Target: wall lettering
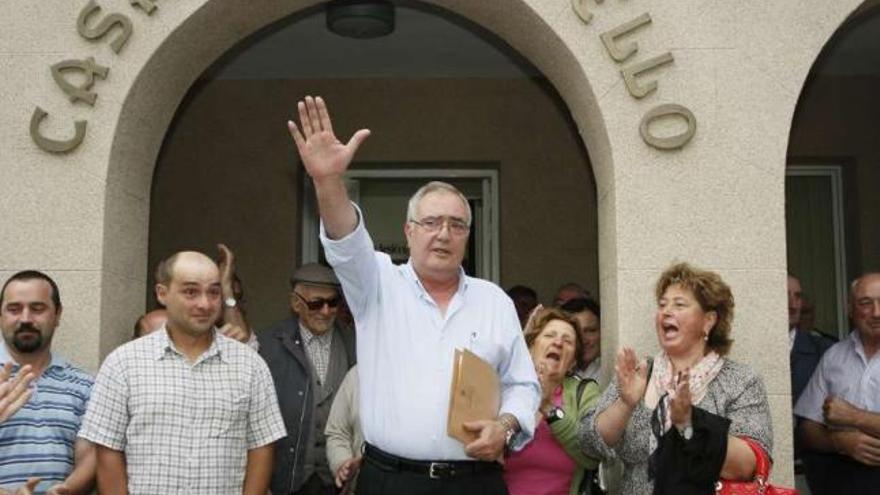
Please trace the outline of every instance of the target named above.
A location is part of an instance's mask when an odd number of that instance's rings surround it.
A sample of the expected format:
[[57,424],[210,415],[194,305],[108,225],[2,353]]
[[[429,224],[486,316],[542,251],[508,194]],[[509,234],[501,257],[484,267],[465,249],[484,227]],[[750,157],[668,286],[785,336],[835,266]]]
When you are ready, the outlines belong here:
[[622,45],[617,43],[617,38],[629,33],[644,25],[651,23],[651,17],[647,12],[636,18],[601,34],[600,37],[609,55],[618,63],[623,62],[638,51],[638,44],[635,42],[630,42]]
[[[645,143],[658,149],[668,150],[681,148],[692,139],[696,131],[696,118],[690,110],[680,104],[660,104],[644,115],[639,126],[640,135]],[[609,55],[616,64],[622,64],[636,55],[639,51],[639,45],[635,41],[621,42],[620,38],[632,33],[642,27],[652,23],[650,13],[643,13],[637,17],[599,35],[600,39]],[[620,70],[621,76],[630,95],[638,100],[658,90],[658,83],[656,79],[640,82],[639,77],[645,73],[673,62],[675,57],[668,51],[659,55],[627,65]],[[650,124],[656,120],[676,116],[684,119],[687,125],[685,132],[669,137],[658,137],[650,133]],[[587,5],[590,0],[571,0],[572,9],[584,24],[589,24],[595,16]],[[605,0],[592,0],[597,5],[602,5]]]
[[[587,0],[572,0],[572,5],[573,9],[584,23],[588,23],[593,19],[593,14],[586,8]],[[601,4],[605,0],[595,0],[595,4]]]
[[[98,95],[90,90],[94,84],[96,76],[105,80],[109,72],[109,68],[102,66],[96,64],[93,56],[86,59],[82,60],[65,60],[52,65],[51,68],[53,78],[61,90],[68,95],[71,102],[83,101],[93,107]],[[69,72],[74,70],[78,70],[83,73],[85,79],[79,86],[68,81],[65,76],[65,72]]]
[[119,53],[132,34],[132,22],[128,17],[118,13],[111,14],[104,18],[93,28],[89,28],[87,25],[88,20],[93,14],[100,13],[101,8],[96,4],[94,0],[90,0],[88,4],[81,10],[77,22],[77,31],[84,39],[93,40],[101,39],[115,27],[121,28],[121,32],[111,43],[111,47],[115,53]]
[[[646,143],[658,149],[667,150],[681,148],[685,144],[692,139],[696,131],[697,122],[692,112],[684,106],[676,104],[661,104],[645,114],[641,121],[639,129],[640,135]],[[665,137],[660,137],[653,135],[650,131],[650,127],[652,123],[660,119],[676,117],[684,119],[686,126],[684,131],[676,135]]]
[[45,137],[40,131],[40,124],[48,114],[41,107],[37,107],[32,115],[30,123],[29,131],[33,141],[42,149],[54,153],[66,153],[71,151],[81,144],[85,136],[87,124],[86,120],[79,120],[74,123],[75,131],[74,136],[67,140],[56,140]]
[[[92,56],[81,59],[69,59],[53,64],[50,68],[53,79],[72,104],[81,101],[93,107],[99,94],[92,90],[96,78],[106,79],[111,68],[98,64]],[[92,22],[101,13],[101,7],[94,0],[90,0],[79,12],[76,22],[76,30],[81,37],[90,41],[100,40],[115,30],[117,35],[109,44],[114,53],[119,54],[135,30],[131,18],[121,13],[110,13],[97,22]],[[40,124],[49,114],[37,105],[32,115],[29,130],[33,142],[42,150],[53,153],[68,153],[74,150],[85,140],[88,120],[78,120],[74,122],[74,136],[66,140],[49,139],[40,132]],[[150,17],[158,7],[155,0],[129,0],[130,7],[141,10]],[[69,74],[79,72],[83,79],[78,85],[68,79]]]
[[652,80],[643,85],[636,80],[637,76],[660,66],[673,62],[672,54],[668,52],[661,55],[639,62],[633,64],[621,70],[626,86],[630,94],[637,98],[642,98],[646,96],[657,89],[658,84],[656,80]]
[[157,8],[155,2],[151,0],[130,0],[130,5],[134,6],[139,8],[147,14],[152,15]]

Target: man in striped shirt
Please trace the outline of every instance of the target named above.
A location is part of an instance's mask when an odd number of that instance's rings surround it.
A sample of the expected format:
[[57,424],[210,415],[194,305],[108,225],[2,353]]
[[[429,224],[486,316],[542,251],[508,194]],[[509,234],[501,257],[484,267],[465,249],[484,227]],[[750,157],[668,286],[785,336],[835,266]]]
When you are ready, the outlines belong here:
[[34,492],[56,495],[90,493],[95,479],[95,459],[94,448],[89,442],[76,438],[90,396],[93,380],[87,373],[72,365],[50,350],[53,334],[58,325],[62,311],[58,287],[51,278],[41,272],[29,270],[15,274],[6,281],[0,293],[0,327],[4,338],[0,349],[0,365],[10,362],[16,372],[20,366],[30,365],[37,378],[35,391],[29,401],[15,414],[0,425],[0,490],[16,490],[32,478],[41,479]]

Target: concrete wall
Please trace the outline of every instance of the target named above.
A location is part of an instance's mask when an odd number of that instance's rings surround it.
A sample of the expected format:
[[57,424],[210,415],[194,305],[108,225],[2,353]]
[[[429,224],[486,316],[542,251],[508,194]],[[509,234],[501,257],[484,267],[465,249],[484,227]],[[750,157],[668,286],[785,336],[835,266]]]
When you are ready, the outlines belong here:
[[[567,104],[588,150],[596,179],[599,232],[600,289],[603,296],[606,363],[616,344],[635,345],[640,352],[653,351],[651,286],[659,271],[674,259],[685,259],[718,271],[730,282],[738,299],[733,358],[750,362],[765,378],[772,407],[776,436],[776,478],[791,484],[791,455],[788,362],[777,357],[785,351],[785,267],[783,173],[792,115],[807,72],[825,41],[860,1],[789,0],[740,2],[693,0],[670,2],[579,2],[595,15],[587,25],[573,13],[570,3],[538,0],[439,0],[431,3],[466,17],[501,37],[545,74]],[[4,79],[0,125],[3,179],[0,184],[5,232],[0,238],[1,274],[35,266],[56,275],[69,302],[57,345],[67,354],[90,368],[127,336],[132,314],[144,309],[150,185],[158,150],[177,106],[197,76],[232,45],[268,23],[317,3],[313,1],[235,2],[224,0],[157,2],[158,11],[149,16],[120,0],[105,3],[108,10],[125,12],[134,21],[134,34],[119,55],[111,51],[108,39],[89,42],[76,33],[76,19],[87,2],[11,0],[4,4],[5,25],[0,35],[0,63]],[[659,81],[658,91],[640,100],[632,97],[622,82],[619,65],[610,59],[598,35],[649,10],[654,22],[627,40],[639,42],[639,51],[628,65],[672,50],[676,62],[646,75]],[[683,149],[674,153],[649,148],[638,135],[641,116],[659,103],[682,103],[699,119],[697,136]],[[112,70],[95,88],[101,92],[95,106],[68,103],[47,70],[61,59],[91,57]],[[53,137],[70,133],[73,119],[89,120],[88,140],[69,155],[52,155],[35,147],[26,129],[37,104],[52,114],[42,129]]]
[[[296,98],[318,90],[328,100],[340,133],[349,136],[356,124],[369,127],[373,134],[358,157],[361,161],[411,164],[438,163],[454,168],[498,166],[500,181],[502,286],[523,283],[535,287],[544,300],[551,300],[556,287],[568,280],[583,281],[595,294],[598,289],[597,219],[595,189],[584,149],[566,112],[538,83],[528,80],[394,80],[289,81],[216,80],[202,86],[177,117],[159,159],[152,193],[149,267],[176,250],[189,246],[213,252],[218,241],[228,242],[235,250],[246,291],[251,322],[260,329],[287,314],[287,277],[299,260],[299,210],[302,173],[298,158],[284,123],[290,116]],[[401,226],[404,212],[398,212]]]

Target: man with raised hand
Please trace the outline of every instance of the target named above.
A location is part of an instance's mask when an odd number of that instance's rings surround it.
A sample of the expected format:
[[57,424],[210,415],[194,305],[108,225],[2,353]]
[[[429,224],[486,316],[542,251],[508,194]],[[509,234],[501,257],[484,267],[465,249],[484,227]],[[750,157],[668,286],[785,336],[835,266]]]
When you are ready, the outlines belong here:
[[[345,145],[335,137],[324,100],[308,97],[297,105],[302,129],[290,121],[288,125],[308,175],[313,179],[322,222],[321,239],[328,259],[340,280],[358,329],[357,356],[359,365],[361,422],[367,444],[358,484],[359,493],[415,493],[498,494],[507,493],[498,461],[506,444],[518,449],[532,437],[541,389],[521,333],[519,321],[511,300],[495,284],[465,275],[461,265],[470,231],[471,213],[467,199],[453,186],[438,181],[424,185],[409,201],[404,229],[411,256],[406,264],[395,266],[387,255],[375,251],[361,212],[349,199],[343,180],[355,152],[370,132],[362,128]],[[454,352],[456,348],[469,349],[493,366],[501,378],[501,408],[498,417],[464,424],[477,438],[465,446],[447,435],[447,418]]]
[[92,400],[79,435],[97,444],[98,470],[98,490],[102,494],[264,495],[268,489],[275,441],[286,435],[269,370],[259,355],[245,345],[219,333],[215,325],[219,315],[222,295],[220,272],[216,263],[202,253],[184,251],[163,261],[157,272],[156,296],[167,309],[167,322],[159,330],[121,346],[108,356],[98,373]]

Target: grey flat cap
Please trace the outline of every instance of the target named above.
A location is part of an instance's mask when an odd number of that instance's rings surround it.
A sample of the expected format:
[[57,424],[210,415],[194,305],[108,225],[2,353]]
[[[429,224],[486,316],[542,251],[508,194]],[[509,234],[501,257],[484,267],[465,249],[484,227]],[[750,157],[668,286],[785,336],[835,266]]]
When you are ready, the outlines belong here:
[[340,283],[332,269],[318,263],[308,263],[295,270],[291,278],[291,285],[292,287],[299,283],[311,285],[339,287]]

